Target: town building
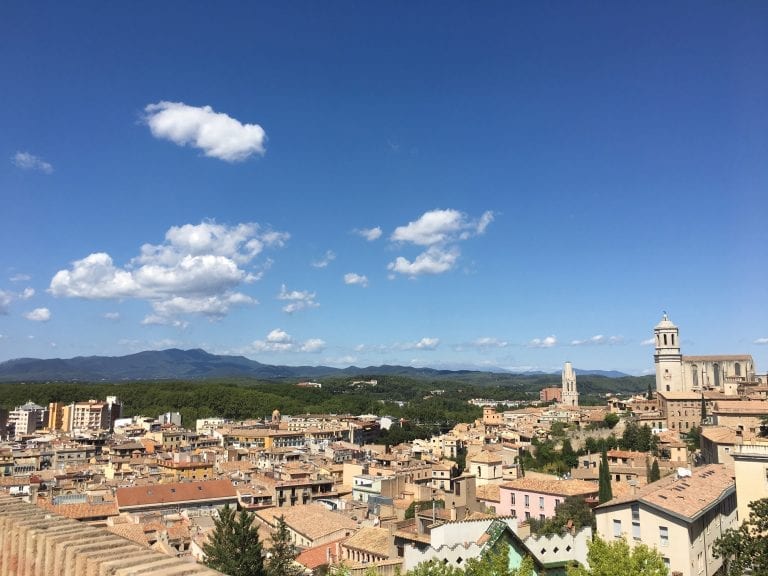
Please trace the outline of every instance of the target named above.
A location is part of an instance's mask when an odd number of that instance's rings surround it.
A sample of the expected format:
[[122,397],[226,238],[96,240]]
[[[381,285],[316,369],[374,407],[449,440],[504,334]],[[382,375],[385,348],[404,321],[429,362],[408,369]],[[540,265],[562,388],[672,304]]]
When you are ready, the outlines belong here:
[[686,576],[698,576],[702,574],[714,574],[721,568],[723,560],[713,555],[713,544],[726,530],[737,525],[736,488],[731,470],[721,465],[708,465],[691,470],[684,469],[645,486],[626,496],[615,498],[595,508],[597,531],[600,537],[607,541],[625,539],[631,547],[641,543],[658,550],[671,572]]
[[731,454],[734,464],[737,498],[738,518],[740,523],[746,520],[749,516],[749,504],[757,500],[768,498],[768,439],[757,439],[736,446]]
[[561,404],[570,407],[578,407],[579,403],[578,400],[579,394],[577,390],[576,379],[576,374],[572,366],[571,362],[566,362],[562,372],[562,385]]
[[554,516],[557,506],[570,496],[577,496],[586,500],[596,500],[599,488],[597,483],[576,479],[568,479],[522,477],[500,485],[499,503],[496,509],[497,514],[503,516],[510,516],[522,519],[536,518],[541,520]]

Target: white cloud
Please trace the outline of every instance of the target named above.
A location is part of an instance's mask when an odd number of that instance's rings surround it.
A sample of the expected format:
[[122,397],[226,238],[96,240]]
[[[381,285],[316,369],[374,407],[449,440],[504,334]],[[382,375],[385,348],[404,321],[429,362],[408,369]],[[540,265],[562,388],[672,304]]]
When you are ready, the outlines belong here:
[[398,348],[404,350],[435,350],[439,346],[440,342],[439,338],[423,337],[419,341],[411,343],[404,343],[395,346]]
[[31,276],[27,274],[19,273],[14,275],[10,278],[11,283],[12,282],[25,282],[31,280]]
[[482,234],[493,219],[493,213],[489,211],[485,212],[478,221],[470,220],[467,215],[457,210],[451,209],[442,210],[438,209],[424,213],[419,219],[411,222],[404,226],[397,227],[391,236],[391,240],[398,242],[406,242],[423,246],[430,246],[458,240],[466,239],[476,234]]
[[324,350],[326,346],[326,342],[324,340],[316,338],[306,340],[300,347],[300,351],[310,353],[316,353],[320,352]]
[[267,230],[263,232],[257,224],[241,224],[231,227],[213,222],[204,222],[198,225],[188,225],[170,228],[165,236],[165,242],[158,245],[146,244],[141,247],[140,254],[123,267],[116,266],[107,253],[95,253],[74,262],[70,268],[58,271],[51,281],[49,291],[56,297],[77,297],[87,299],[143,299],[151,303],[154,313],[145,320],[145,324],[173,324],[176,315],[197,314],[218,318],[227,315],[232,306],[255,304],[255,299],[234,290],[238,285],[255,281],[259,277],[245,268],[267,247],[280,246],[287,240],[289,234]]
[[348,285],[358,285],[364,287],[368,287],[368,278],[364,275],[359,275],[355,273],[348,273],[344,275],[344,283]]
[[46,322],[50,320],[51,316],[50,310],[47,308],[37,308],[25,314],[25,318],[31,321],[42,322]]
[[312,308],[319,307],[319,305],[315,300],[316,295],[314,292],[304,291],[288,291],[284,283],[281,287],[281,290],[276,299],[290,302],[283,307],[282,310],[287,313],[291,314],[298,311],[308,308]]
[[9,307],[13,299],[12,293],[0,290],[0,314],[4,315],[8,314]]
[[374,241],[382,236],[382,230],[379,226],[371,228],[355,229],[354,232],[370,242]]
[[145,119],[154,137],[171,141],[181,146],[190,145],[203,151],[206,156],[220,159],[229,162],[242,161],[254,154],[264,155],[265,130],[257,124],[245,124],[223,113],[217,113],[209,106],[195,107],[179,102],[162,101],[155,104],[150,104],[145,107]]
[[388,270],[404,275],[413,277],[426,274],[440,274],[449,271],[454,267],[459,256],[459,251],[455,248],[449,250],[445,250],[435,247],[431,247],[426,251],[418,255],[412,262],[402,256],[397,257],[394,261],[388,264]]
[[323,257],[317,260],[312,262],[311,265],[316,268],[326,268],[334,259],[335,261],[336,256],[334,252],[328,249]]
[[0,290],[0,315],[8,315],[10,304],[16,300],[27,300],[33,297],[35,293],[34,289],[27,287],[21,293],[17,293],[9,291]]
[[484,233],[489,224],[494,220],[493,212],[486,211],[478,220],[474,220],[458,210],[450,209],[443,210],[439,209],[426,212],[418,219],[395,229],[389,238],[395,243],[407,243],[428,248],[412,261],[401,255],[387,265],[391,272],[413,277],[424,274],[441,274],[454,268],[460,254],[457,244]]
[[608,345],[621,344],[624,342],[624,338],[620,336],[613,336],[607,337],[603,335],[596,335],[587,339],[581,340],[572,340],[570,344],[573,346],[594,345]]
[[118,312],[107,312],[102,315],[105,319],[113,321],[118,321],[120,318],[120,313]]
[[470,343],[471,346],[478,348],[500,348],[508,346],[508,342],[501,340],[497,338],[489,337],[482,337],[477,339]]
[[12,158],[13,164],[19,168],[26,170],[33,170],[42,172],[50,175],[53,171],[53,166],[41,158],[26,152],[18,151]]
[[296,342],[288,333],[281,329],[277,328],[272,330],[264,340],[257,340],[252,343],[250,347],[250,351],[261,352],[294,352],[317,353],[325,350],[326,344],[324,340],[316,338],[312,338],[302,342]]
[[550,348],[556,346],[558,342],[556,336],[552,335],[544,338],[535,338],[531,340],[528,344],[529,347],[538,348]]
[[640,345],[643,346],[651,346],[655,344],[655,340],[652,336],[651,338],[649,338],[640,342]]
[[762,338],[758,338],[752,343],[759,345],[768,345],[768,337],[760,337]]

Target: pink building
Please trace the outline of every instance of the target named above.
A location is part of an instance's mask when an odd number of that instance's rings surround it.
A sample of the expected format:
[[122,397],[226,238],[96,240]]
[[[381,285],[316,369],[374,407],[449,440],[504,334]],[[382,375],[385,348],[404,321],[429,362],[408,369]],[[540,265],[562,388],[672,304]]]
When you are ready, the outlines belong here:
[[500,485],[499,503],[496,509],[498,515],[508,515],[522,519],[536,518],[541,519],[554,516],[556,506],[569,496],[579,496],[586,500],[592,498],[596,499],[598,494],[598,483],[572,479],[566,480],[523,477]]

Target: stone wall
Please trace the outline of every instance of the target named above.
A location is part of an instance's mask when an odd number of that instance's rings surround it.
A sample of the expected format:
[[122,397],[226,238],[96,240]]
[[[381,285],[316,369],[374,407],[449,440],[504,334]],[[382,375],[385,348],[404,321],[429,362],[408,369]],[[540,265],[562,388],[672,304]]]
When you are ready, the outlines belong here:
[[221,574],[202,565],[171,557],[148,549],[107,531],[53,514],[11,496],[0,494],[0,576],[216,576]]

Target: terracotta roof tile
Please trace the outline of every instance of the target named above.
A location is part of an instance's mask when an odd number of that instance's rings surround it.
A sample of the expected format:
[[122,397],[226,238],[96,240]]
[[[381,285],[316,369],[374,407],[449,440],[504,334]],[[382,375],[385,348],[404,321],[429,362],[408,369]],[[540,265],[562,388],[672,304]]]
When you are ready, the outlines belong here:
[[120,509],[161,504],[178,504],[195,501],[236,499],[236,492],[231,482],[227,479],[199,482],[183,482],[118,488],[116,492],[116,499]]

